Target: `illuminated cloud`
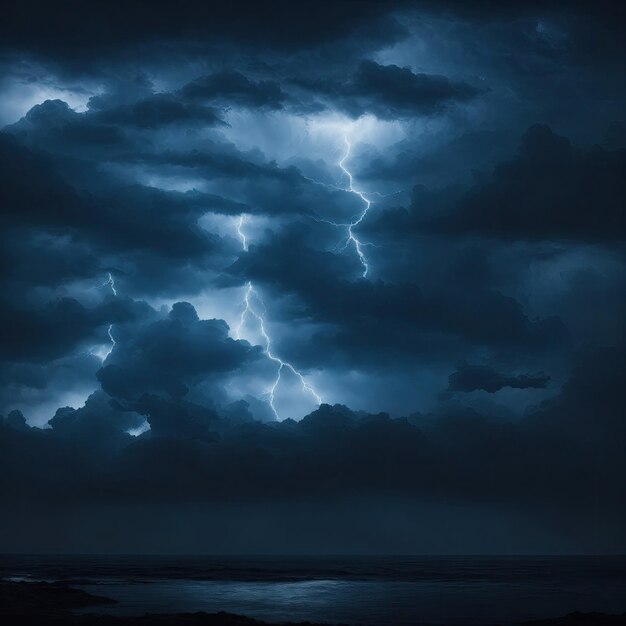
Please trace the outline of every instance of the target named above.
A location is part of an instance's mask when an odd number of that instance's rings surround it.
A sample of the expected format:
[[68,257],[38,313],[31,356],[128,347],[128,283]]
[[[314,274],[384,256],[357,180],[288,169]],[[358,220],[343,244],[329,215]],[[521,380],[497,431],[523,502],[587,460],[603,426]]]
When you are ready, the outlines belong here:
[[[545,530],[559,514],[567,521],[600,503],[615,529],[624,516],[613,494],[621,492],[623,370],[625,196],[624,40],[606,3],[545,10],[541,3],[351,2],[279,3],[273,12],[258,2],[200,3],[105,3],[98,0],[75,12],[62,5],[36,1],[8,6],[0,24],[0,87],[3,288],[0,292],[0,437],[2,474],[24,501],[45,491],[64,516],[65,504],[116,507],[131,501],[170,513],[180,504],[230,502],[278,508],[301,497],[322,502],[368,497],[367,511],[384,511],[389,498],[436,503],[447,499],[529,515]],[[600,533],[588,519],[570,546],[588,547]],[[606,531],[607,551],[621,544],[617,533]],[[374,537],[374,516],[364,520]]]

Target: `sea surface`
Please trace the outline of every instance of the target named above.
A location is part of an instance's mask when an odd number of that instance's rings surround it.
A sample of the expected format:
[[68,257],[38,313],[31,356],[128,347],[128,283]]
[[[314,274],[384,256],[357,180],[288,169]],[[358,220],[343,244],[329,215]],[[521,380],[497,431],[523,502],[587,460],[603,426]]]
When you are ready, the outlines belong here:
[[561,616],[574,611],[626,613],[626,557],[294,557],[68,556],[0,555],[0,578],[66,582],[89,592],[115,599],[117,604],[89,608],[82,612],[103,612],[121,615],[150,613],[207,612],[227,611],[270,621],[305,621],[370,626],[421,624],[445,624],[490,625]]

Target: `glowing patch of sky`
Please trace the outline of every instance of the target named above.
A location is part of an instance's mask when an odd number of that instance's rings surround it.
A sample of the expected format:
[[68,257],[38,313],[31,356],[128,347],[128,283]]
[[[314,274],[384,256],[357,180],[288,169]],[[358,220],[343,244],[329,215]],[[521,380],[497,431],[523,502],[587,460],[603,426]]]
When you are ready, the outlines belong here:
[[130,435],[134,437],[140,436],[142,434],[150,430],[150,426],[147,420],[144,420],[140,426],[126,430],[125,432]]
[[[34,398],[32,405],[30,401],[16,402],[11,408],[22,411],[28,422],[31,426],[44,427],[51,418],[55,416],[56,410],[60,407],[70,407],[76,409],[83,407],[88,397],[100,387],[98,381],[94,379],[94,384],[90,386],[58,392],[52,388],[44,390],[45,394],[38,398]],[[86,356],[85,358],[94,358]]]
[[326,163],[329,168],[333,168],[337,161],[337,154],[344,150],[343,137],[347,135],[354,144],[361,142],[375,145],[380,149],[384,149],[402,139],[405,135],[403,124],[397,121],[384,121],[368,115],[355,120],[337,112],[328,112],[308,117],[302,117],[285,113],[276,113],[261,115],[247,111],[233,110],[227,116],[230,127],[220,130],[221,134],[243,151],[259,149],[271,160],[275,160],[279,164],[288,162],[292,159],[305,157],[313,161],[320,159]]

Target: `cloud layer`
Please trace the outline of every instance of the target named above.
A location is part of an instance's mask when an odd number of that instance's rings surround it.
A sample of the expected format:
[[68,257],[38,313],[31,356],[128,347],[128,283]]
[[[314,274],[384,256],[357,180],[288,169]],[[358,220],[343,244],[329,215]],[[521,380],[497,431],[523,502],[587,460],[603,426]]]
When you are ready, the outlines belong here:
[[[37,519],[72,520],[73,511],[83,511],[96,538],[103,507],[125,516],[130,502],[168,518],[179,507],[242,507],[282,519],[303,517],[293,507],[340,514],[336,501],[361,503],[364,536],[375,531],[385,506],[408,518],[398,550],[423,550],[413,536],[428,527],[437,535],[442,508],[459,505],[465,512],[450,524],[462,532],[464,520],[504,518],[525,529],[515,549],[532,551],[556,541],[560,550],[623,551],[623,459],[624,269],[626,150],[622,69],[625,52],[615,13],[602,3],[564,8],[555,3],[513,3],[486,9],[484,3],[377,2],[279,3],[266,10],[257,3],[235,2],[221,7],[185,0],[176,10],[162,2],[111,7],[97,1],[81,12],[36,1],[8,8],[3,24],[0,174],[3,204],[0,263],[4,277],[0,300],[1,493],[11,512],[4,522],[25,546],[34,534],[55,542]],[[296,545],[306,551],[312,522],[303,525]],[[280,550],[284,528],[278,524],[270,542]],[[572,531],[560,544],[558,529],[567,519]],[[249,287],[254,287],[252,308],[245,314]],[[361,254],[371,269],[364,279]]]

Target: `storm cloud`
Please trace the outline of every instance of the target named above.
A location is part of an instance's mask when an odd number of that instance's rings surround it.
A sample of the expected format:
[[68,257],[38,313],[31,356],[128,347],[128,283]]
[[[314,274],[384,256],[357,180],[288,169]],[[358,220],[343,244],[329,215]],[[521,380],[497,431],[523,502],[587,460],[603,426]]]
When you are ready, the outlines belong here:
[[523,374],[508,376],[496,371],[489,367],[464,364],[450,376],[448,390],[455,391],[468,392],[478,390],[483,390],[490,393],[494,393],[506,387],[519,389],[538,388],[545,388],[550,378],[542,374],[531,375]]
[[399,67],[395,65],[384,66],[370,60],[361,62],[347,82],[329,80],[323,78],[316,81],[301,79],[294,81],[297,85],[329,99],[331,106],[344,110],[350,115],[357,117],[367,113],[371,113],[382,119],[410,118],[416,115],[440,112],[451,103],[467,101],[480,93],[480,89],[462,82],[455,82],[442,75],[415,74],[407,67]]
[[[624,44],[620,11],[606,4],[442,2],[334,2],[210,4],[184,0],[177,7],[161,2],[63,4],[29,1],[6,9],[1,31],[0,182],[2,201],[0,324],[0,488],[5,508],[0,547],[25,546],[35,536],[45,552],[83,515],[87,523],[66,538],[68,549],[80,549],[81,536],[113,550],[103,524],[113,518],[136,529],[133,541],[169,541],[165,522],[184,509],[197,529],[222,515],[234,550],[240,545],[323,552],[343,547],[313,521],[344,528],[346,550],[423,550],[422,530],[441,543],[464,535],[464,523],[504,528],[505,544],[459,542],[458,549],[538,551],[552,541],[559,551],[623,551],[624,403],[625,235]],[[171,538],[172,549],[216,548],[217,530],[209,542]]]

